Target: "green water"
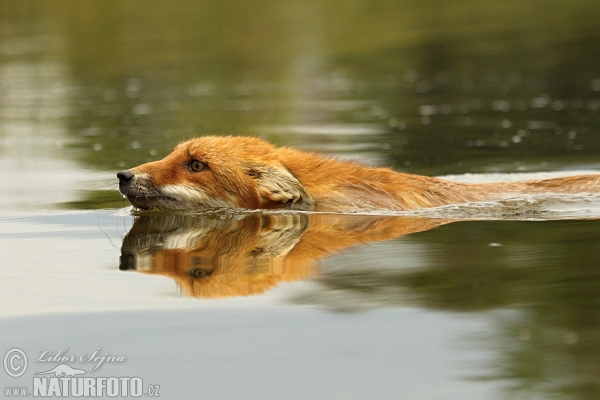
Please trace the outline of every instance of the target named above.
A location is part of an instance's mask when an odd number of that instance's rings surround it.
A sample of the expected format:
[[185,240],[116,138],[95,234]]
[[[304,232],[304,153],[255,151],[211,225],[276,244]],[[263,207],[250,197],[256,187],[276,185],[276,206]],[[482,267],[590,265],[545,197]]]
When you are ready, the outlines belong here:
[[[446,211],[434,217],[477,219],[412,230],[382,239],[368,238],[324,252],[301,268],[281,269],[277,260],[308,237],[310,223],[319,225],[319,217],[307,216],[300,222],[272,216],[287,236],[263,229],[257,216],[206,215],[182,217],[175,227],[161,215],[135,220],[116,189],[116,171],[165,156],[180,141],[203,134],[254,135],[274,142],[418,174],[441,175],[477,173],[479,181],[508,178],[511,173],[599,171],[600,127],[600,4],[596,1],[322,1],[243,1],[173,2],[171,1],[0,1],[0,253],[0,298],[3,305],[0,355],[21,342],[33,352],[62,344],[34,328],[48,323],[55,336],[68,333],[64,326],[95,318],[113,328],[84,340],[70,337],[80,347],[96,347],[117,331],[131,350],[130,374],[171,366],[165,374],[165,396],[182,399],[204,394],[208,398],[303,398],[304,392],[315,398],[530,398],[591,399],[600,397],[600,347],[599,200],[595,198],[529,199],[514,203]],[[157,251],[195,248],[181,243],[192,237],[219,243],[224,231],[237,240],[211,260],[223,267],[242,265],[229,257],[247,246],[259,255],[243,268],[243,278],[267,275],[275,282],[250,296],[208,300],[185,290],[203,276],[159,272]],[[240,351],[202,353],[201,346],[183,349],[179,343],[195,335],[260,350],[263,354]],[[369,233],[380,217],[367,217],[351,222],[341,219],[330,223]],[[244,389],[217,381],[235,363],[238,374],[250,373]],[[168,341],[170,350],[146,361],[147,346]],[[133,243],[139,269],[123,263],[122,249]],[[132,321],[155,312],[157,323],[140,332]],[[191,378],[211,367],[215,376],[184,385],[176,376]],[[291,347],[292,338],[310,349],[308,359]],[[309,392],[294,378],[305,374],[312,382]],[[338,343],[329,336],[351,331],[351,339]],[[274,378],[270,387],[258,372],[263,367]],[[0,386],[14,385],[6,375],[0,375]],[[250,308],[254,319],[239,319]],[[252,341],[239,334],[252,331]],[[311,340],[301,341],[306,328]],[[425,214],[417,223],[429,223]]]

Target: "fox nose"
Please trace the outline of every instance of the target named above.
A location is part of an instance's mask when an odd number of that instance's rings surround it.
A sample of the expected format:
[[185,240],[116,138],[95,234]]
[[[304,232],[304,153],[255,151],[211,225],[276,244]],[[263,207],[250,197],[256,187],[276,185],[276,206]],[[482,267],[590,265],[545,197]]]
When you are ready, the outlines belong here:
[[133,179],[134,175],[134,174],[128,170],[124,170],[117,173],[117,176],[121,184],[124,183],[130,182]]
[[119,268],[121,271],[134,270],[136,269],[136,260],[134,255],[130,253],[122,253],[122,254],[120,258],[120,263]]

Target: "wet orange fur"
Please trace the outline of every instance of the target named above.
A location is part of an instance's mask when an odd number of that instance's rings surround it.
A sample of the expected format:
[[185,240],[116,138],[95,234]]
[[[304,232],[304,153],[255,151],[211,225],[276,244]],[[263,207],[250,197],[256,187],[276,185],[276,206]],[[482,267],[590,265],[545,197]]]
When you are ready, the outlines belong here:
[[[400,211],[465,202],[501,199],[525,193],[557,192],[562,193],[595,192],[600,191],[600,174],[506,183],[473,184],[459,183],[431,177],[396,172],[387,168],[373,168],[287,147],[277,148],[265,141],[251,137],[224,137],[206,136],[180,143],[165,159],[144,164],[130,170],[135,176],[146,176],[134,181],[136,188],[124,186],[120,189],[136,206],[136,201],[143,207],[171,208],[198,209],[220,206],[251,209],[285,208],[329,212],[366,212],[380,210]],[[185,165],[192,160],[199,160],[208,166],[203,172],[191,172]],[[156,201],[153,196],[160,198],[164,187],[169,187],[174,200],[166,205]],[[182,198],[189,194],[180,188],[197,189],[201,193],[193,192],[185,202],[177,203],[178,196]]]

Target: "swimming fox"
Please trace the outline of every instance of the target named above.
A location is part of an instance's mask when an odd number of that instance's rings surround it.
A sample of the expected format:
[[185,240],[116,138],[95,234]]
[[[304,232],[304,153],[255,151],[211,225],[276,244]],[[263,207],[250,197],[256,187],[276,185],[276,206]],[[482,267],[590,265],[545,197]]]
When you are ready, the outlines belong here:
[[388,168],[375,168],[287,147],[278,148],[260,138],[205,136],[180,143],[162,160],[146,163],[131,169],[118,172],[119,189],[137,209],[196,210],[218,208],[269,209],[286,209],[325,212],[357,212],[400,211],[439,206],[457,203],[505,199],[525,194],[554,193],[595,193],[600,191],[600,174],[580,175],[541,180],[477,184],[460,183],[432,177],[396,172]]

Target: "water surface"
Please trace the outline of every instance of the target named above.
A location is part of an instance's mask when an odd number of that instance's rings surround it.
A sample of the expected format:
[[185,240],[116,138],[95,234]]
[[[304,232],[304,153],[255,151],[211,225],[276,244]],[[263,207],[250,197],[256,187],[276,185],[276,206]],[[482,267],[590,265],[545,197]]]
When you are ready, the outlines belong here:
[[33,374],[50,368],[34,359],[44,349],[85,355],[97,349],[128,357],[123,364],[105,364],[95,373],[86,364],[70,363],[94,376],[141,376],[146,384],[161,384],[162,398],[383,398],[398,399],[597,398],[600,349],[598,250],[600,199],[593,195],[523,197],[508,201],[452,206],[397,215],[350,216],[264,213],[200,213],[189,215],[137,215],[116,191],[116,171],[162,157],[178,142],[202,134],[256,135],[274,142],[404,171],[481,182],[536,178],[599,171],[600,59],[599,4],[595,1],[508,2],[474,1],[444,4],[434,1],[322,2],[208,2],[181,5],[159,2],[3,2],[0,6],[0,250],[1,355],[17,346],[30,356],[29,371],[19,379],[0,372],[0,387],[31,386]]

